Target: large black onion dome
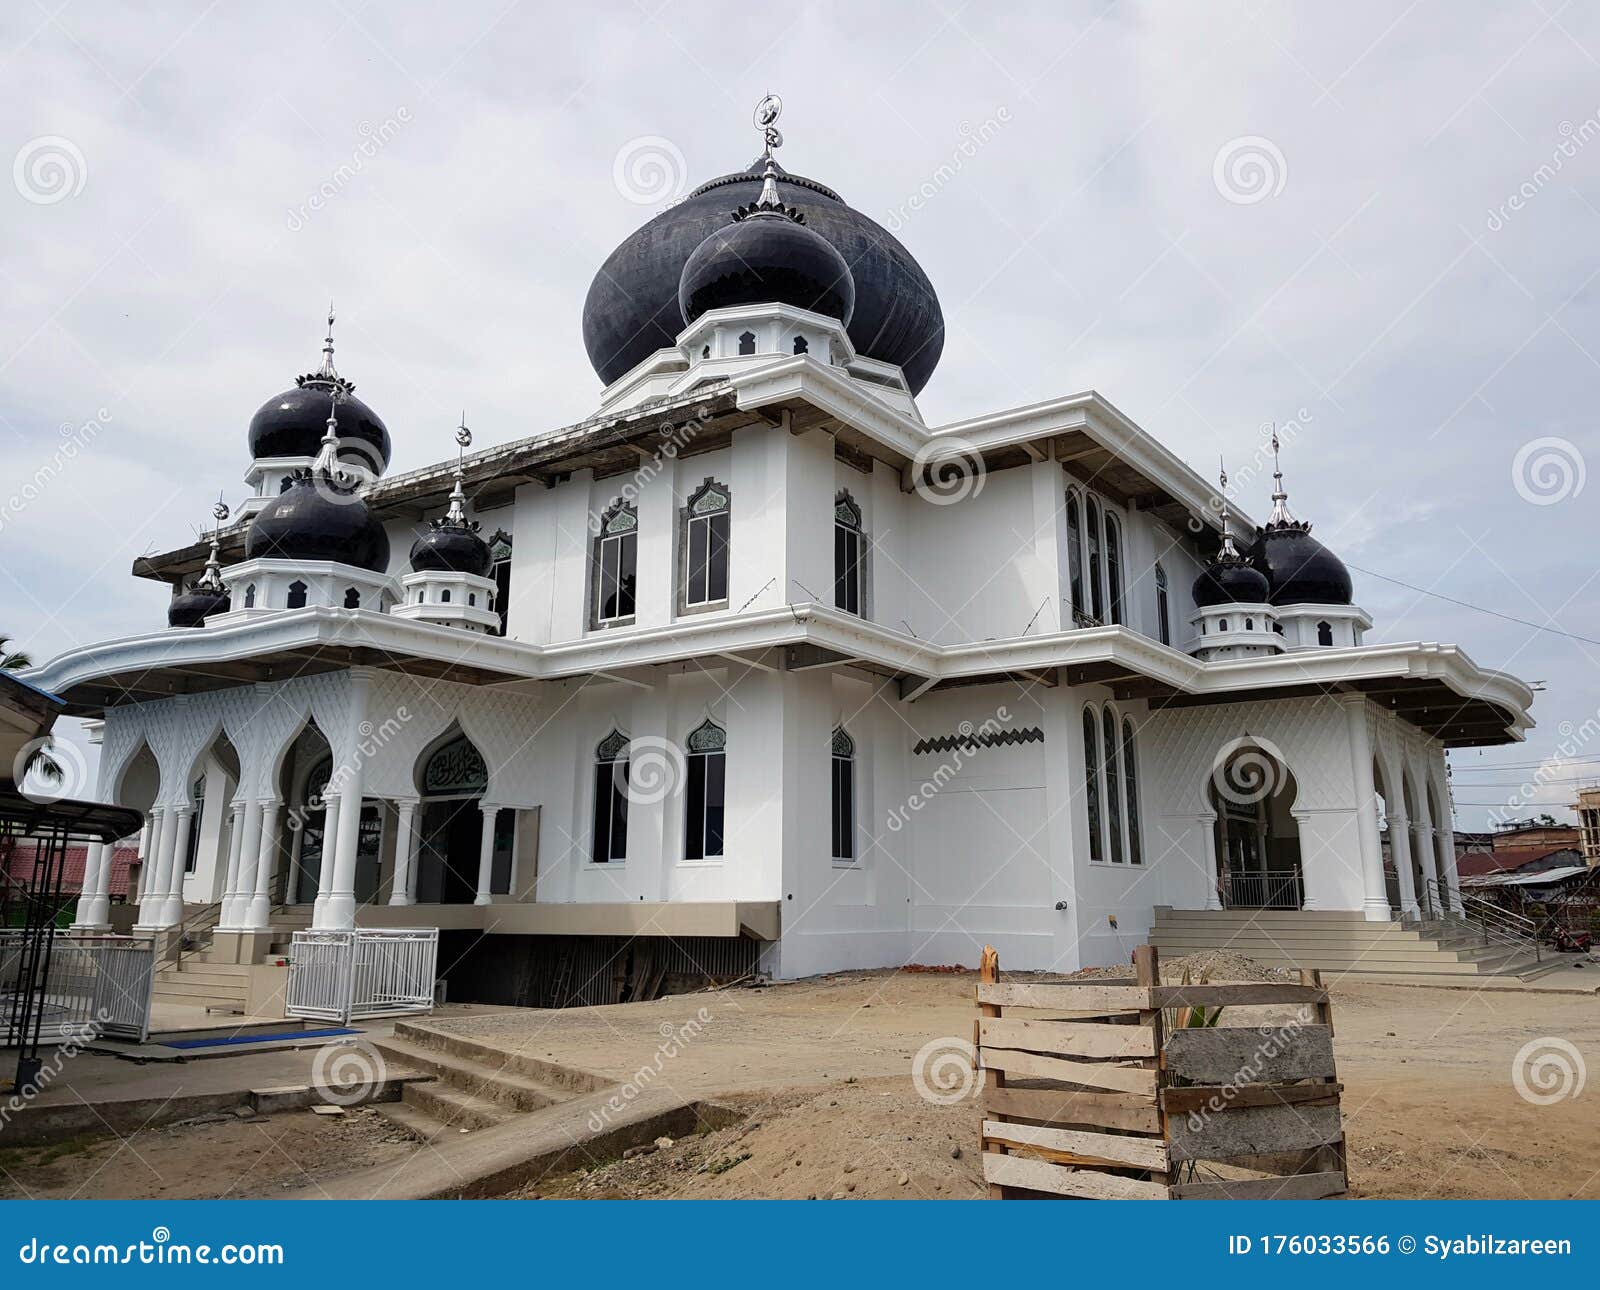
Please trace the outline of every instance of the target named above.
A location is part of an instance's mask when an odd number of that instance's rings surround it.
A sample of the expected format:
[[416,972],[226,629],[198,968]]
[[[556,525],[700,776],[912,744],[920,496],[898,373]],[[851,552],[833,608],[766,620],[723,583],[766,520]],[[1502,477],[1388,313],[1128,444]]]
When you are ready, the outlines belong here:
[[310,470],[295,470],[289,487],[266,504],[253,518],[246,536],[246,559],[261,558],[332,561],[376,572],[387,571],[390,550],[388,536],[381,522],[372,515],[352,485],[326,473],[315,474]]
[[493,562],[489,546],[480,535],[478,521],[458,521],[445,517],[430,521],[430,528],[415,541],[410,552],[410,562],[413,572],[455,572],[486,577]]
[[1253,555],[1266,572],[1271,585],[1271,603],[1278,605],[1306,603],[1348,605],[1352,603],[1353,587],[1350,574],[1341,560],[1309,533],[1310,525],[1295,521],[1285,524],[1270,523],[1259,533]]
[[825,238],[787,215],[773,211],[758,212],[713,232],[691,253],[683,268],[678,288],[678,302],[684,324],[691,324],[706,312],[719,308],[773,303],[785,304],[837,319],[848,326],[855,307],[856,287],[848,263]]
[[1270,584],[1266,575],[1236,555],[1231,559],[1224,555],[1205,568],[1193,584],[1193,597],[1198,608],[1233,603],[1258,605],[1268,603],[1270,595]]
[[188,590],[177,595],[170,601],[167,612],[168,626],[175,628],[202,627],[206,618],[228,612],[230,605],[229,592],[222,586],[212,586],[200,581]]
[[[747,169],[705,183],[682,202],[657,215],[622,242],[605,261],[591,284],[584,307],[583,336],[590,361],[601,380],[609,385],[657,350],[672,347],[683,326],[678,289],[687,259],[712,234],[726,227],[729,208],[757,200],[767,159],[762,156]],[[856,306],[847,328],[851,342],[860,355],[900,366],[913,394],[925,387],[939,360],[945,338],[942,312],[931,282],[911,254],[883,227],[849,206],[829,187],[777,168],[779,197],[806,217],[806,226],[826,240],[852,269]]]
[[391,439],[383,420],[351,392],[354,387],[347,381],[315,374],[297,378],[296,386],[271,398],[253,415],[249,428],[249,447],[253,458],[316,457],[326,428],[335,379],[343,390],[336,414],[341,460],[360,459],[376,473],[382,473],[391,459]]

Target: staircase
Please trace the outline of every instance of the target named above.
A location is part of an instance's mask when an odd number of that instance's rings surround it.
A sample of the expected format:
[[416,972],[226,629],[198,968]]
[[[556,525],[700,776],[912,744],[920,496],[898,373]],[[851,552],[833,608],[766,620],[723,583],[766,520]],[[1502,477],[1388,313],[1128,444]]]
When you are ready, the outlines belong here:
[[413,1023],[396,1023],[392,1037],[369,1039],[384,1057],[398,1066],[431,1074],[432,1080],[406,1083],[400,1102],[375,1103],[372,1107],[387,1119],[425,1141],[462,1132],[494,1127],[520,1114],[539,1110],[601,1087],[603,1082],[588,1074],[518,1054],[511,1054],[466,1038]]
[[1579,956],[1558,954],[1515,939],[1486,939],[1482,929],[1459,918],[1426,922],[1368,922],[1359,911],[1188,910],[1158,907],[1150,939],[1165,955],[1183,955],[1207,949],[1224,949],[1247,956],[1265,966],[1321,969],[1326,975],[1459,981],[1496,978],[1527,983],[1568,967]]
[[[251,979],[289,952],[294,931],[309,927],[313,911],[309,905],[279,906],[270,911],[270,925],[275,936],[267,953],[256,965],[217,960],[209,947],[221,914],[220,904],[187,907],[178,935],[174,935],[154,977],[152,1002],[194,1008],[225,1014],[246,1014],[251,997]],[[182,937],[191,941],[190,949],[179,949]],[[282,1015],[281,998],[273,1015]],[[281,978],[282,969],[274,967],[270,969]]]

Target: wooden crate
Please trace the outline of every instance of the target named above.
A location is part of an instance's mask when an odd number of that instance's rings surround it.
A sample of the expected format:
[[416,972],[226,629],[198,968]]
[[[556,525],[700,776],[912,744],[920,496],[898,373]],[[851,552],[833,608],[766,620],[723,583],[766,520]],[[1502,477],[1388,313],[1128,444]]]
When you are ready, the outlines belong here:
[[[1170,1199],[1325,1198],[1347,1191],[1347,1168],[1333,1051],[1331,1005],[1317,972],[1302,972],[1300,983],[1161,985],[1156,948],[1143,945],[1135,953],[1135,976],[1127,982],[1001,983],[997,953],[985,948],[980,975],[975,1043],[984,1073],[981,1139],[985,1179],[994,1198]],[[1292,1022],[1238,1025],[1237,1010],[1298,1005]],[[1224,1008],[1221,1027],[1181,1025],[1189,1008]]]

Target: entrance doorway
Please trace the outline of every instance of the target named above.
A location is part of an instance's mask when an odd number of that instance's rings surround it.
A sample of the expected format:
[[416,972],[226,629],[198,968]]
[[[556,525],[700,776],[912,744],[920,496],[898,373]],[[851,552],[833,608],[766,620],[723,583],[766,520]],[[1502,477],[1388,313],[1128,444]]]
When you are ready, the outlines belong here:
[[[314,902],[319,890],[325,861],[331,863],[335,840],[327,836],[327,814],[325,796],[332,771],[331,756],[314,765],[308,777],[302,798],[305,812],[299,834],[299,843],[286,903],[307,904]],[[375,902],[378,889],[382,846],[382,818],[378,804],[363,801],[358,837],[357,860],[354,881],[354,894],[358,907]]]
[[1298,791],[1291,773],[1280,759],[1259,746],[1249,745],[1234,750],[1213,773],[1210,791],[1214,811],[1220,901],[1225,908],[1296,910],[1303,908],[1304,887],[1298,826],[1291,809]]
[[[422,797],[416,873],[416,902],[421,903],[472,903],[476,898],[485,814],[480,806],[488,781],[486,764],[475,746],[463,734],[439,746],[426,760],[419,780]],[[502,808],[494,813],[494,835],[490,890],[493,895],[510,892],[516,813]]]

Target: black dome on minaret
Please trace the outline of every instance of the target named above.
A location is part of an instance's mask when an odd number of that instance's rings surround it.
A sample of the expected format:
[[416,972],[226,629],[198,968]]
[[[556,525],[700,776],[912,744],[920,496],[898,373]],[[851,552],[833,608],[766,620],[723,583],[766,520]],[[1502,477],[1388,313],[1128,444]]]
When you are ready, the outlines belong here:
[[1269,603],[1270,585],[1267,576],[1235,553],[1231,558],[1224,554],[1203,570],[1193,585],[1193,596],[1197,606],[1202,608],[1222,604],[1234,603],[1258,605]]
[[177,628],[202,627],[206,618],[228,612],[230,605],[229,592],[223,587],[199,582],[188,590],[177,595],[169,603],[167,614],[169,627]]
[[856,293],[852,271],[842,255],[828,240],[807,226],[798,210],[782,206],[776,194],[775,163],[770,163],[760,202],[734,211],[734,222],[711,233],[689,256],[680,275],[677,300],[685,326],[707,312],[718,308],[777,303],[789,305],[840,320],[847,328],[855,309]]
[[262,558],[336,562],[380,573],[388,568],[390,545],[383,524],[371,514],[352,482],[322,467],[294,472],[289,487],[266,504],[252,519],[246,538],[246,559]]
[[333,365],[332,316],[330,312],[322,369],[296,378],[295,386],[266,401],[251,418],[248,434],[252,459],[316,457],[325,431],[330,398],[336,388],[340,391],[337,424],[341,459],[358,459],[379,475],[388,466],[391,455],[391,438],[382,418],[353,394],[354,384],[340,376]]
[[487,575],[492,563],[492,554],[486,541],[480,536],[478,521],[456,521],[445,517],[431,521],[429,529],[416,540],[410,551],[410,562],[413,572],[458,572],[482,577]]
[[[769,156],[764,154],[748,168],[711,180],[631,234],[608,257],[593,280],[583,310],[583,339],[592,365],[603,383],[612,383],[657,350],[672,347],[683,326],[678,290],[687,260],[710,236],[725,228],[730,207],[757,201]],[[901,367],[913,394],[925,387],[941,357],[945,326],[937,294],[920,265],[897,239],[872,219],[848,206],[834,190],[814,180],[789,173],[775,163],[779,199],[805,216],[806,226],[833,247],[850,267],[855,289],[854,311],[847,326],[850,339],[858,354]]]

